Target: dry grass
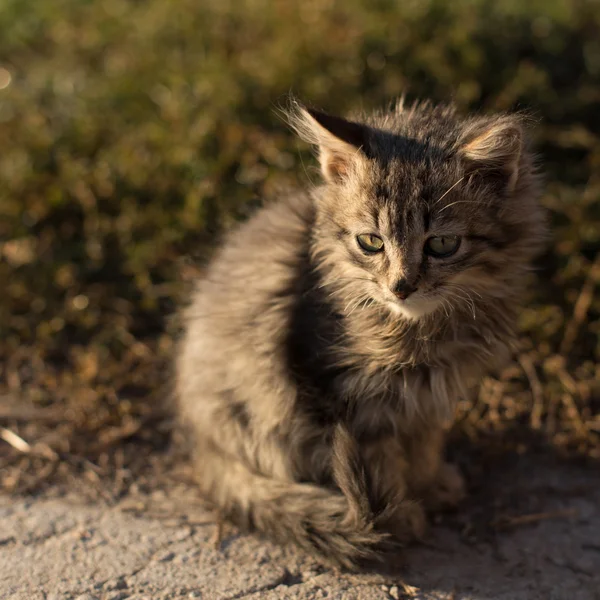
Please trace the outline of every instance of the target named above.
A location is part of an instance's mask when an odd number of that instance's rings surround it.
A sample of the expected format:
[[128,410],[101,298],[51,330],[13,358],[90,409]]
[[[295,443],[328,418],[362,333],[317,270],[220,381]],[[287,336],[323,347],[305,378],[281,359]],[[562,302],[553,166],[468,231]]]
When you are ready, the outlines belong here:
[[356,105],[377,106],[403,91],[440,100],[452,97],[463,110],[531,109],[538,122],[537,137],[548,175],[544,200],[552,221],[554,240],[541,264],[521,319],[521,351],[501,377],[484,381],[476,399],[461,404],[455,440],[490,450],[524,452],[541,447],[570,456],[600,459],[599,283],[600,213],[600,112],[600,13],[592,0],[530,3],[434,0],[419,2],[245,0],[239,3],[216,1],[53,0],[30,7],[17,0],[9,0],[0,6],[0,199],[0,488],[9,493],[35,492],[61,480],[100,493],[112,501],[134,486],[146,485],[177,462],[163,400],[168,397],[170,364],[178,329],[173,315],[200,260],[210,255],[219,235],[280,186],[304,181],[312,160],[280,123],[273,108],[289,90],[334,112]]

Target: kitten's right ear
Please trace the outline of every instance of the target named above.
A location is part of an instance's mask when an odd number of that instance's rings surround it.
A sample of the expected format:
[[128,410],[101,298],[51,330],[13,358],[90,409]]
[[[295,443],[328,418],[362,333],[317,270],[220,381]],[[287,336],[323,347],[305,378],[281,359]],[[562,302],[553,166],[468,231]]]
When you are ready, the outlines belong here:
[[499,118],[475,132],[467,132],[465,141],[459,151],[467,167],[467,172],[478,172],[496,175],[500,174],[508,192],[513,192],[520,174],[519,170],[524,144],[524,132],[519,118],[515,116],[506,116]]
[[368,127],[303,106],[294,101],[287,114],[290,125],[303,140],[318,147],[321,170],[326,180],[330,182],[339,182],[347,178],[360,161],[364,158],[364,150],[367,145]]

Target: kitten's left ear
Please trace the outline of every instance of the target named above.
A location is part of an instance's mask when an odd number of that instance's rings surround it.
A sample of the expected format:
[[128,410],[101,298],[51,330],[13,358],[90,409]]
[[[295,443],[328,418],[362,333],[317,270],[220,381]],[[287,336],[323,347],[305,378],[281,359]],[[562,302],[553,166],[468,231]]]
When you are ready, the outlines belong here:
[[294,103],[288,114],[289,123],[303,140],[318,147],[319,151],[319,160],[322,172],[326,180],[330,182],[341,182],[350,176],[364,157],[367,146],[368,127],[360,124],[337,117]]
[[473,173],[477,172],[484,176],[493,177],[501,176],[509,193],[513,191],[519,178],[519,172],[524,143],[524,132],[521,124],[517,118],[501,117],[487,126],[478,128],[478,131],[470,131],[464,137],[459,152],[466,164],[467,173]]

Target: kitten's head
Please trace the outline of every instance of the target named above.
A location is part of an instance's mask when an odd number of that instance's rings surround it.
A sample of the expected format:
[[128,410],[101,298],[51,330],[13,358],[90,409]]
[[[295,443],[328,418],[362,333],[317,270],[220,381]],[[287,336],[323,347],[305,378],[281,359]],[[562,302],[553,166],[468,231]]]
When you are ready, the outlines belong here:
[[291,123],[300,136],[317,147],[325,186],[315,192],[317,219],[314,233],[314,251],[327,274],[328,282],[344,292],[348,310],[363,303],[383,306],[404,318],[418,320],[430,314],[448,314],[456,309],[473,312],[492,298],[508,298],[517,291],[524,271],[544,240],[544,217],[538,204],[539,180],[527,146],[522,118],[512,115],[460,119],[452,108],[416,105],[405,111],[401,101],[394,111],[361,116],[349,121],[297,105],[291,113]]

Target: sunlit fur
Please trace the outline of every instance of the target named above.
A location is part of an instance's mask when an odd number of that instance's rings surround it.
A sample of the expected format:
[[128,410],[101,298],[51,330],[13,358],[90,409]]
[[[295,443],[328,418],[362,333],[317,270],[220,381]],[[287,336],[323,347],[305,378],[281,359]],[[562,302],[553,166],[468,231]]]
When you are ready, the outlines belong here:
[[[544,220],[537,201],[539,183],[521,118],[509,115],[461,118],[451,108],[416,105],[406,109],[400,101],[397,109],[352,117],[350,123],[293,105],[289,120],[302,137],[317,146],[325,184],[310,191],[290,194],[265,207],[226,239],[193,295],[177,362],[177,391],[181,421],[190,428],[198,451],[197,467],[200,490],[228,518],[243,527],[257,529],[279,541],[293,541],[331,563],[351,567],[381,558],[397,542],[421,535],[424,523],[422,504],[433,507],[461,497],[461,477],[442,461],[443,429],[458,399],[490,368],[510,355],[518,301],[531,260],[544,239]],[[428,236],[460,235],[461,246],[454,256],[438,260],[423,253]],[[357,243],[357,234],[376,234],[385,241],[382,252],[366,254]],[[401,301],[391,292],[400,278],[412,282],[416,291]]]

